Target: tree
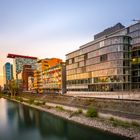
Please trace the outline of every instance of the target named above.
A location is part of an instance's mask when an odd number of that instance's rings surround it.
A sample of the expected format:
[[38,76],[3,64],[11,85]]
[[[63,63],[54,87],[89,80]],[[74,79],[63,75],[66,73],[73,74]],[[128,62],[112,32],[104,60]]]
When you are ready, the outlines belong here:
[[9,80],[9,85],[8,85],[11,96],[15,96],[18,90],[17,81],[15,80],[11,80],[10,82]]

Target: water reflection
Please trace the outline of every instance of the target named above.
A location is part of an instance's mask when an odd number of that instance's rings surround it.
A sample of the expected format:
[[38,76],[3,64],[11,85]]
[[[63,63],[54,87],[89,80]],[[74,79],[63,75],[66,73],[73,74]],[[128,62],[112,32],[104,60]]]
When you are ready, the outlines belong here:
[[[95,129],[91,129],[74,124],[67,121],[51,115],[47,113],[39,111],[35,109],[30,108],[21,104],[18,104],[11,101],[8,101],[4,99],[0,99],[0,110],[1,108],[0,117],[0,140],[51,140],[128,140],[128,139],[120,137],[105,133]],[[5,122],[7,123],[2,123]]]

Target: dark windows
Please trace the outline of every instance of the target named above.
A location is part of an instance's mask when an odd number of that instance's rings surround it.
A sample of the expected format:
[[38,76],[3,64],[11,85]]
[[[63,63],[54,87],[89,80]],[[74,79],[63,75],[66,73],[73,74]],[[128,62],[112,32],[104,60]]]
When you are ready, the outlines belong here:
[[108,61],[107,60],[107,54],[103,54],[105,55],[101,55],[100,58],[100,62]]
[[137,57],[138,56],[138,52],[137,51],[133,51],[132,53],[132,57]]
[[138,76],[138,71],[133,71],[132,74],[134,76]]
[[130,66],[130,61],[128,60],[124,60],[123,62],[123,66]]

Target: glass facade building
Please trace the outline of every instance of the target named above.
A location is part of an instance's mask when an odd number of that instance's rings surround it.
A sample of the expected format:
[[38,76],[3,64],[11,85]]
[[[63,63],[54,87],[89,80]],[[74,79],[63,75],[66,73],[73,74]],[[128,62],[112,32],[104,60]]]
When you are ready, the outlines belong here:
[[6,63],[5,64],[3,68],[4,76],[4,84],[8,84],[8,80],[9,81],[13,79],[13,65],[8,62]]
[[67,87],[67,91],[123,91],[127,91],[131,89],[131,63],[130,65],[131,56],[130,52],[131,48],[130,42],[132,38],[128,36],[124,36],[120,35],[121,36],[113,36],[102,39],[95,40],[86,44],[82,46],[77,50],[66,55],[66,71]]
[[131,37],[132,38],[131,45],[132,45],[131,54],[132,59],[131,60],[131,67],[132,83],[132,89],[136,90],[140,90],[140,22],[137,22],[137,23],[122,29],[112,34],[111,34],[107,36],[116,35],[127,35]]
[[131,62],[132,68],[132,89],[135,89],[140,90],[140,22],[137,22],[139,23],[133,25],[128,28],[129,30],[129,31],[128,35],[132,37],[132,54],[131,52],[132,58]]

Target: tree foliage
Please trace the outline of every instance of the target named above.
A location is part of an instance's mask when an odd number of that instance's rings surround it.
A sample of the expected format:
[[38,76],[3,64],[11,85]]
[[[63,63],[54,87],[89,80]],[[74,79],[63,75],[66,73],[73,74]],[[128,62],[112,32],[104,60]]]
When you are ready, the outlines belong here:
[[12,80],[8,82],[10,83],[8,85],[11,96],[15,96],[18,90],[17,81],[16,80]]

